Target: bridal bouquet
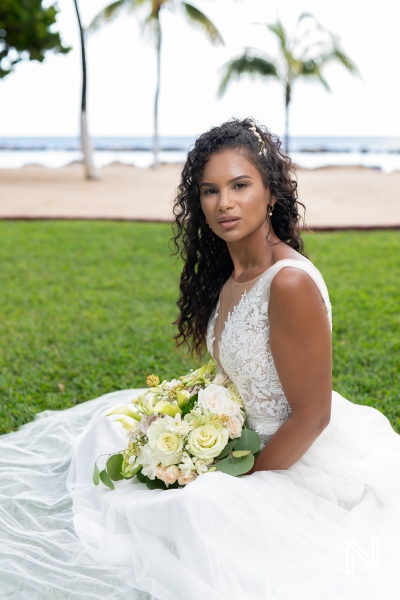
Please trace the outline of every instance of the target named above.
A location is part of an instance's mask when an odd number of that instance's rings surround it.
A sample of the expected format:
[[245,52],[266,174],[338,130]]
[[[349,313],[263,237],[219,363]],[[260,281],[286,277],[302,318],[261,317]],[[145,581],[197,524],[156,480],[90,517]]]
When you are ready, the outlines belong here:
[[198,476],[214,471],[221,471],[237,477],[247,472],[254,466],[254,456],[260,450],[260,438],[255,432],[245,426],[245,412],[243,402],[234,384],[221,373],[216,373],[216,362],[211,359],[206,365],[179,378],[160,382],[158,376],[150,375],[147,380],[148,389],[129,404],[121,406],[109,413],[127,432],[127,446],[123,451],[109,455],[102,470],[95,464],[93,478],[95,486],[101,482],[114,490],[114,481],[136,477],[151,489],[164,489],[181,487],[195,480]]

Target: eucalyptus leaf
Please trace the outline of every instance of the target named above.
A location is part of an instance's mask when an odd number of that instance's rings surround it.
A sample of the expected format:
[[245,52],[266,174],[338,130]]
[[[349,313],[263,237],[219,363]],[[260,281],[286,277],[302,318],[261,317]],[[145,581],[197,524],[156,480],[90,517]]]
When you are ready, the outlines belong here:
[[95,464],[93,475],[93,482],[95,486],[99,485],[100,479],[100,472],[96,462]]
[[116,481],[124,479],[122,473],[122,469],[123,457],[121,453],[111,455],[106,464],[106,468],[107,472],[111,479],[111,480]]
[[237,441],[237,439],[233,439],[229,441],[225,447],[221,452],[216,458],[215,460],[219,460],[224,458],[229,455],[233,447]]
[[258,434],[252,430],[247,428],[243,428],[240,438],[236,439],[236,443],[234,445],[234,450],[249,450],[253,454],[257,452],[260,448],[261,444],[260,438]]
[[100,479],[104,485],[106,485],[109,489],[113,490],[116,488],[115,487],[106,470],[104,468],[100,473]]
[[242,475],[248,472],[253,467],[254,463],[254,457],[251,453],[247,455],[239,458],[229,456],[220,461],[216,465],[216,470],[226,473],[233,476],[237,476]]
[[232,452],[232,456],[235,457],[241,457],[246,456],[251,453],[250,450],[236,450]]

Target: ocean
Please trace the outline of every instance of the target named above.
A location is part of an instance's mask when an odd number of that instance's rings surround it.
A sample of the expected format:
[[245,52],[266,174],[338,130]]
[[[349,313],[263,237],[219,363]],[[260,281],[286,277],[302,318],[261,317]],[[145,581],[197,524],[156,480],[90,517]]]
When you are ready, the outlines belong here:
[[[387,173],[400,169],[400,137],[308,137],[292,136],[290,158],[301,167],[310,169],[326,166],[361,166],[373,168]],[[79,138],[71,137],[0,137],[0,168],[19,168],[25,165],[35,164],[55,168],[64,166],[81,159]],[[140,169],[152,165],[152,137],[93,137],[92,141],[95,149],[95,164],[100,167],[116,162],[134,165]],[[189,148],[194,144],[195,136],[161,136],[161,146],[160,161],[168,163],[183,162]]]

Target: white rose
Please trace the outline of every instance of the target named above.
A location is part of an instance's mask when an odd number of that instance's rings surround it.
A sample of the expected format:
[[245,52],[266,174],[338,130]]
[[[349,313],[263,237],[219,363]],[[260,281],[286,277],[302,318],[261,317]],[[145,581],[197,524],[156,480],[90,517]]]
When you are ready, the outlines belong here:
[[229,430],[217,421],[196,427],[188,434],[188,444],[190,453],[202,459],[207,459],[217,457],[227,444],[229,437]]
[[226,425],[228,429],[230,438],[238,438],[241,436],[242,430],[242,423],[238,417],[234,416],[229,418],[226,424]]
[[228,416],[240,416],[240,408],[231,398],[230,392],[225,388],[221,386],[213,384],[211,384],[199,392],[198,400],[199,406],[216,414],[224,414]]
[[195,480],[198,476],[195,472],[191,471],[188,472],[190,473],[181,473],[180,478],[179,476],[178,481],[179,485],[186,485],[191,482]]
[[154,454],[165,467],[173,464],[177,464],[181,459],[183,446],[183,440],[181,436],[168,430],[169,425],[175,420],[168,415],[158,419],[151,424],[147,431],[148,444]]

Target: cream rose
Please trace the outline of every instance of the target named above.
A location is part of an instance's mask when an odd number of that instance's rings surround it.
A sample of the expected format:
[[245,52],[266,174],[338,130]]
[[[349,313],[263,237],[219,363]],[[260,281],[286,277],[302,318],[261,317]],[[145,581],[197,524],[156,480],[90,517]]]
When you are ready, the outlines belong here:
[[188,434],[188,444],[190,453],[201,459],[207,459],[216,457],[221,452],[228,442],[229,436],[229,431],[220,422],[212,422],[196,427]]
[[173,418],[167,415],[164,417],[158,419],[151,424],[147,431],[148,444],[154,454],[160,461],[162,466],[166,467],[173,464],[177,464],[182,458],[183,440],[179,434],[168,431],[169,426],[174,422]]
[[157,477],[163,481],[168,485],[171,485],[177,481],[178,477],[180,477],[181,473],[180,469],[175,465],[171,465],[167,467],[161,467],[157,469]]
[[230,438],[238,438],[241,436],[242,430],[242,423],[241,421],[238,417],[234,416],[233,417],[229,417],[228,422],[227,420],[226,425],[228,429]]
[[226,388],[213,384],[211,384],[199,392],[198,400],[199,406],[216,414],[226,414],[228,417],[235,416],[239,417],[240,413],[240,408],[236,403],[232,401],[230,393]]
[[178,479],[179,486],[180,485],[186,485],[191,482],[195,480],[198,476],[195,472],[191,471],[188,473],[183,472]]

